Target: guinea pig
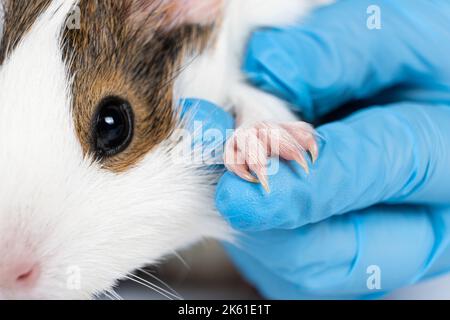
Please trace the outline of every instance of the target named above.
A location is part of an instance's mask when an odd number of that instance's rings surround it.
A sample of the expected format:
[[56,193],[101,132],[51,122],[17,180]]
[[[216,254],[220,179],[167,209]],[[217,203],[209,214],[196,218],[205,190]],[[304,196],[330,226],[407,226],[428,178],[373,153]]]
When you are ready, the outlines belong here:
[[[184,96],[207,99],[235,113],[239,126],[249,128],[253,135],[262,127],[279,127],[288,135],[279,152],[281,157],[306,164],[298,149],[308,150],[313,158],[318,156],[312,133],[307,124],[300,123],[284,102],[248,85],[239,69],[245,45],[251,32],[257,27],[283,25],[293,23],[315,6],[327,2],[316,0],[3,0],[3,31],[0,53],[0,299],[89,299],[112,289],[117,281],[137,269],[153,263],[204,238],[232,241],[233,233],[216,211],[214,204],[214,187],[218,177],[217,171],[202,170],[202,165],[185,161],[173,161],[184,140],[174,138],[178,128],[184,126],[178,115],[178,100]],[[259,180],[267,190],[268,181],[264,174],[265,154],[254,164],[250,161],[228,167],[246,180]],[[247,141],[249,134],[236,132],[225,152],[234,156],[239,153],[239,141]],[[79,28],[69,28],[66,23],[74,12],[79,13]]]

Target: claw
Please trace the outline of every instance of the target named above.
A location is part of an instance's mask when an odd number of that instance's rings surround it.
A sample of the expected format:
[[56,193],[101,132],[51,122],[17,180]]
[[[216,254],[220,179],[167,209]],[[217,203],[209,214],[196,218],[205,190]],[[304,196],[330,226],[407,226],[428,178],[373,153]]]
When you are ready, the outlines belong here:
[[227,169],[233,172],[242,179],[252,183],[259,183],[259,180],[251,174],[249,168],[246,164],[242,164],[226,163],[225,165]]
[[310,143],[308,149],[313,165],[317,161],[319,153],[317,144],[314,140],[314,142]]
[[256,170],[260,172],[254,172],[257,176],[257,178],[250,173],[247,166],[244,167],[247,169],[239,168],[235,166],[234,166],[232,171],[241,178],[251,183],[255,183],[256,184],[260,183],[263,187],[267,193],[270,193],[270,189],[268,179],[266,175],[265,175],[263,171],[265,169],[258,170]]
[[249,182],[254,183],[259,183],[259,180],[253,176],[253,175],[249,173],[246,173],[238,176],[242,177],[241,178]]
[[305,123],[299,122],[301,123],[287,124],[283,125],[283,129],[284,128],[294,137],[295,141],[301,145],[309,154],[313,165],[317,161],[319,154],[317,143],[315,139],[315,135],[314,130],[311,126]]
[[268,177],[264,174],[259,174],[258,177],[259,181],[264,189],[268,194],[271,192],[269,184]]
[[310,172],[309,167],[307,162],[301,153],[299,153],[293,156],[295,162],[297,162],[305,171],[308,176]]

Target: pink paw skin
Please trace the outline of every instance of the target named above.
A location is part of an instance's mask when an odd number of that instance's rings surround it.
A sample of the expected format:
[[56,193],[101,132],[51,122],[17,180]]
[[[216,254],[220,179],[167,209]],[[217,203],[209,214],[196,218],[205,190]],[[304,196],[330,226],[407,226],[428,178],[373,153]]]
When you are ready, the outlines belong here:
[[226,168],[240,177],[245,180],[254,183],[261,183],[266,192],[270,193],[270,189],[267,172],[268,158],[277,156],[285,160],[291,161],[295,161],[309,174],[309,169],[305,154],[308,152],[314,164],[319,155],[315,132],[312,126],[307,123],[298,121],[300,122],[290,122],[278,124],[269,122],[259,122],[250,127],[242,128],[237,129],[234,135],[227,141],[224,156],[224,160]]

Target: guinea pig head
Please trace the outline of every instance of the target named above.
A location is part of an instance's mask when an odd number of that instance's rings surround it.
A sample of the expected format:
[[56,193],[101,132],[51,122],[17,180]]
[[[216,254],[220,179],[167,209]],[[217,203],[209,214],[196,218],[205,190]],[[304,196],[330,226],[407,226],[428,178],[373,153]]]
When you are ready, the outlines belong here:
[[129,273],[204,237],[227,238],[228,229],[215,212],[213,203],[215,175],[199,174],[200,166],[177,156],[182,140],[175,136],[180,125],[174,95],[174,81],[181,69],[184,57],[204,51],[213,36],[214,26],[222,1],[212,0],[108,0],[100,1],[50,0],[24,1],[6,0],[0,58],[0,298],[90,298],[110,288]]

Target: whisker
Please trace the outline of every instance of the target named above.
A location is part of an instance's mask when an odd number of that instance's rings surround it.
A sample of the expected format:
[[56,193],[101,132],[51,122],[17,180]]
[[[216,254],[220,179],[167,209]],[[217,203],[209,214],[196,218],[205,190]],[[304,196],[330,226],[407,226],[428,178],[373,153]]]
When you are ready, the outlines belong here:
[[145,279],[134,274],[131,275],[133,276],[139,280],[142,281],[160,291],[168,295],[169,295],[178,300],[182,300],[182,298],[180,295],[172,293],[173,292],[168,291],[153,283],[148,280]]
[[180,261],[187,270],[191,270],[191,268],[187,262],[185,260],[178,252],[174,251],[173,253],[175,257],[179,260],[180,260]]
[[163,293],[160,292],[154,288],[146,284],[141,281],[137,280],[127,276],[124,277],[124,278],[136,283],[144,286],[145,287],[150,289],[160,294],[170,300],[174,300],[172,298],[168,296]]
[[114,289],[110,289],[109,292],[111,295],[113,297],[117,300],[124,300]]
[[115,300],[114,298],[109,291],[104,291],[103,294],[104,296],[111,300]]
[[157,281],[163,285],[175,295],[181,298],[182,300],[182,296],[174,289],[165,282],[156,276],[149,272],[141,268],[141,269],[138,270],[140,271],[146,275],[152,278]]
[[170,300],[174,300],[173,296],[174,297],[180,301],[179,297],[177,297],[169,292],[165,290],[158,289],[156,286],[151,283],[135,275],[131,274],[129,275],[131,276],[125,276],[125,278],[134,282],[138,284],[140,284],[147,288],[152,290],[160,294],[166,298]]

